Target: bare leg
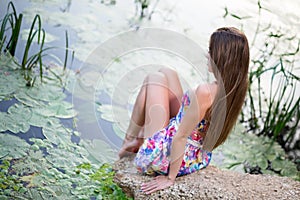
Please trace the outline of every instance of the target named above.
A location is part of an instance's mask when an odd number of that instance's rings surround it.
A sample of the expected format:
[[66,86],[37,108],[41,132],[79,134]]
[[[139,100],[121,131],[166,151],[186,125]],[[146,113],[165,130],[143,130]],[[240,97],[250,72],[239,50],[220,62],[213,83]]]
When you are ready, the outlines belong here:
[[119,157],[121,158],[133,152],[137,152],[140,146],[142,145],[144,137],[149,137],[157,131],[161,129],[167,125],[169,121],[170,117],[174,117],[177,113],[180,106],[180,100],[183,94],[182,88],[177,74],[175,71],[169,68],[161,68],[158,73],[151,74],[147,76],[141,89],[136,100],[132,114],[131,119],[123,145],[119,153]]
[[168,84],[166,76],[162,73],[158,72],[148,77],[147,91],[146,96],[145,114],[144,135],[145,138],[150,137],[159,130],[160,130],[166,126],[169,122],[170,117],[169,104],[168,88]]
[[119,152],[119,157],[121,158],[127,155],[129,155],[133,152],[137,152],[139,147],[143,142],[143,138],[139,136],[141,131],[142,131],[145,121],[145,109],[146,95],[147,77],[144,81],[143,85],[140,90],[135,102],[128,129],[127,129],[125,138],[124,139],[122,147]]
[[159,70],[159,72],[164,73],[167,78],[168,82],[169,96],[169,102],[170,118],[175,117],[177,114],[181,104],[181,99],[183,95],[183,91],[178,75],[176,71],[170,68],[164,67]]
[[147,76],[136,100],[132,114],[131,119],[123,145],[119,153],[120,158],[130,154],[130,152],[137,152],[139,148],[143,142],[143,137],[150,137],[154,133],[167,125],[169,120],[169,107],[168,88],[168,84],[166,76],[162,72],[157,72]]

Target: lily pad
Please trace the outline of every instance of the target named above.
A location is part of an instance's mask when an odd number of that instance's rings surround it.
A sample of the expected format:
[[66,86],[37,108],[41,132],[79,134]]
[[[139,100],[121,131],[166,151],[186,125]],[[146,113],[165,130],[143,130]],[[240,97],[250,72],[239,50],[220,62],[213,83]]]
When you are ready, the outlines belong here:
[[[22,116],[22,114],[19,115],[15,113],[11,113],[5,114],[6,113],[2,114],[1,113],[2,119],[4,121],[0,122],[0,130],[3,131],[9,130],[10,131],[14,133],[24,133],[28,131],[30,127],[30,125],[27,121],[25,117]],[[12,105],[10,108],[13,107]]]
[[269,166],[268,165],[267,159],[266,159],[262,157],[257,160],[257,164],[261,169],[265,169]]
[[25,105],[32,107],[35,107],[43,105],[43,103],[38,101],[39,100],[36,100],[27,95],[24,90],[19,90],[18,92],[14,94],[14,96],[17,100]]
[[0,66],[4,69],[12,70],[19,69],[20,69],[20,66],[16,63],[18,63],[15,57],[13,57],[9,54],[0,54]]
[[7,134],[0,134],[0,151],[2,155],[7,155],[6,158],[12,158],[16,159],[21,158],[26,155],[28,150],[30,149],[30,145],[24,140],[16,136]]
[[59,120],[57,118],[44,116],[40,114],[39,113],[40,109],[33,109],[32,112],[33,113],[31,117],[28,121],[29,124],[37,127],[42,127],[46,126],[47,123],[51,122],[53,123],[57,122],[58,124]]
[[118,124],[114,123],[112,126],[115,133],[118,137],[122,139],[125,138],[125,131],[121,130],[120,126]]
[[120,106],[116,105],[103,104],[98,106],[97,111],[98,111],[102,114],[100,116],[101,118],[110,122],[118,123],[122,128],[123,129],[126,127],[128,127],[130,118],[128,110]]
[[58,118],[71,118],[75,117],[77,113],[76,112],[73,108],[73,106],[72,104],[65,101],[61,102],[50,102],[49,105],[48,110],[52,112],[53,116],[57,117]]
[[40,101],[44,101],[48,102],[53,101],[62,101],[66,96],[62,91],[62,89],[56,86],[47,85],[47,86],[42,84],[37,87],[31,87],[29,88],[25,91],[28,96],[36,100]]
[[89,155],[88,159],[93,162],[96,163],[110,163],[116,160],[117,156],[117,151],[112,149],[107,143],[102,140],[96,139],[92,140],[81,140],[81,144],[89,153]]
[[272,167],[275,171],[279,171],[283,169],[284,168],[285,168],[286,163],[282,160],[278,158],[277,159],[273,161],[271,167],[272,165]]
[[71,138],[71,136],[66,134],[64,130],[55,129],[48,127],[43,127],[42,131],[44,136],[46,137],[46,139],[56,145],[63,143],[65,143],[65,141],[69,141]]
[[277,172],[276,175],[284,174],[293,178],[297,174],[294,170],[286,171],[287,166],[291,166],[291,168],[296,169],[296,165],[284,157],[284,150],[276,143],[272,143],[272,140],[266,137],[258,137],[255,135],[244,133],[243,129],[241,129],[241,125],[237,125],[237,126],[233,131],[226,142],[221,146],[216,149],[214,153],[216,154],[220,153],[224,157],[223,162],[219,163],[212,161],[213,163],[222,168],[229,168],[235,170],[236,163],[240,163],[245,169],[258,166],[263,173],[272,174],[275,172],[268,170],[269,165],[268,161],[271,162],[271,168]]

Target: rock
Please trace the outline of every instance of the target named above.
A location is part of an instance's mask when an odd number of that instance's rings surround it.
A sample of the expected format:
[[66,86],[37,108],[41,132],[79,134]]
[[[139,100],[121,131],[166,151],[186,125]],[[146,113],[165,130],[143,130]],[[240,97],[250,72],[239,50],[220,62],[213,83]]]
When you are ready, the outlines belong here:
[[285,177],[266,175],[253,175],[218,169],[214,166],[210,166],[197,172],[177,178],[174,185],[166,189],[148,195],[142,192],[140,189],[141,184],[145,182],[150,181],[152,177],[139,174],[134,166],[132,162],[134,157],[132,156],[121,159],[114,163],[114,167],[115,173],[114,180],[123,190],[129,197],[133,197],[135,199],[167,199],[165,200],[174,199],[198,199],[268,199],[291,199],[300,200],[300,182],[295,181]]

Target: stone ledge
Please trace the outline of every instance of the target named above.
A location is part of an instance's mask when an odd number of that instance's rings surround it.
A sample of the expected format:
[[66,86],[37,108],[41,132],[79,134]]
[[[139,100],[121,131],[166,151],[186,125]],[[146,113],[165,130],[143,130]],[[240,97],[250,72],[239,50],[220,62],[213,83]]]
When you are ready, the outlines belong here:
[[181,199],[243,199],[291,199],[300,200],[300,182],[295,181],[285,177],[266,175],[253,175],[218,169],[214,166],[210,166],[204,169],[189,175],[178,177],[175,184],[171,187],[154,193],[150,195],[145,194],[140,191],[140,185],[145,182],[151,180],[151,177],[138,174],[132,162],[134,155],[117,161],[114,165],[115,175],[114,180],[123,190],[127,195],[136,199],[167,199],[165,200],[174,199],[174,200]]

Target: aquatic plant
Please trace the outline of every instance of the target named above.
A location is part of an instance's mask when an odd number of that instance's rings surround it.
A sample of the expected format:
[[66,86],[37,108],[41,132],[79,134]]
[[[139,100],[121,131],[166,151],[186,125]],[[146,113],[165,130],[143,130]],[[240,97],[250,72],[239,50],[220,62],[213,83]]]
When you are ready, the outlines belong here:
[[[5,15],[2,21],[0,32],[0,41],[1,43],[0,48],[0,52],[1,52],[6,40],[6,37],[8,36],[5,35],[7,23],[9,22],[11,27],[11,37],[9,38],[5,48],[5,51],[9,51],[9,52],[13,57],[15,54],[15,52],[18,41],[20,30],[20,29],[22,22],[23,15],[21,14],[17,15],[15,8],[12,2],[9,2],[8,6],[7,7],[7,12],[8,14]],[[12,10],[12,13],[8,13],[10,9]]]
[[[279,28],[274,28],[271,23],[266,26],[260,22],[260,17],[262,12],[272,12],[262,6],[260,1],[258,1],[258,20],[255,34],[251,43],[251,47],[258,49],[256,54],[252,55],[250,66],[249,79],[248,97],[241,116],[241,120],[248,129],[249,132],[257,134],[259,136],[266,136],[272,139],[273,143],[269,143],[271,147],[276,140],[287,152],[297,147],[294,144],[297,137],[297,130],[299,129],[300,113],[300,99],[296,92],[300,82],[300,77],[296,74],[298,61],[300,40],[296,35],[292,35]],[[242,28],[244,18],[232,13],[226,7],[224,17],[230,17],[240,20]],[[257,41],[258,36],[264,38],[264,43],[258,43]],[[269,89],[267,93],[265,93],[267,84]],[[280,48],[283,44],[288,48]]]
[[149,19],[151,19],[152,14],[155,12],[155,9],[157,5],[159,2],[159,0],[156,0],[156,1],[151,9],[151,12],[149,9],[151,1],[152,0],[135,0],[136,6],[136,14],[140,13],[139,14],[139,18],[141,19],[147,17]]
[[245,173],[245,172],[253,174],[270,174],[275,175],[286,176],[294,179],[300,181],[300,173],[297,169],[296,164],[289,160],[286,155],[284,149],[277,143],[273,143],[272,139],[266,136],[261,136],[257,137],[256,135],[247,133],[245,135],[245,129],[241,124],[236,126],[229,138],[224,144],[215,150],[214,154],[216,158],[219,158],[219,160],[213,159],[212,164],[222,168],[229,169]]
[[[3,111],[0,112],[0,199],[91,199],[125,199],[127,198],[118,186],[113,183],[112,179],[114,174],[110,165],[104,163],[111,163],[115,158],[117,152],[110,148],[108,144],[98,138],[91,141],[83,138],[79,139],[80,133],[73,127],[67,127],[62,123],[61,119],[67,119],[72,120],[77,114],[73,107],[73,105],[65,100],[66,96],[62,86],[69,92],[72,90],[72,86],[76,80],[75,73],[67,69],[52,66],[51,69],[45,69],[45,73],[43,85],[40,81],[38,76],[35,87],[28,87],[24,86],[25,81],[22,77],[22,71],[10,55],[0,54],[0,66],[2,66],[0,76],[0,100],[10,101],[15,98],[8,107],[7,112]],[[59,82],[57,76],[63,80],[63,84]],[[73,138],[77,138],[76,142]]]
[[[41,59],[45,56],[44,52],[54,47],[49,47],[45,48],[44,46],[46,35],[45,31],[42,27],[42,24],[40,15],[36,14],[32,22],[30,27],[29,32],[21,61],[19,64],[24,73],[24,77],[27,82],[26,85],[29,86],[33,86],[35,82],[36,78],[35,73],[32,72],[32,69],[37,66],[39,66],[39,75],[42,82],[44,64]],[[13,3],[9,1],[7,8],[7,12],[2,21],[0,32],[0,53],[8,53],[14,57],[20,35],[20,31],[22,23],[23,15],[22,13],[18,14]],[[66,31],[66,48],[64,64],[65,69],[67,65],[68,55],[69,48],[68,47],[68,35]],[[30,55],[29,53],[31,48],[34,44],[35,38],[39,47],[37,52]],[[73,54],[74,57],[74,51]]]

